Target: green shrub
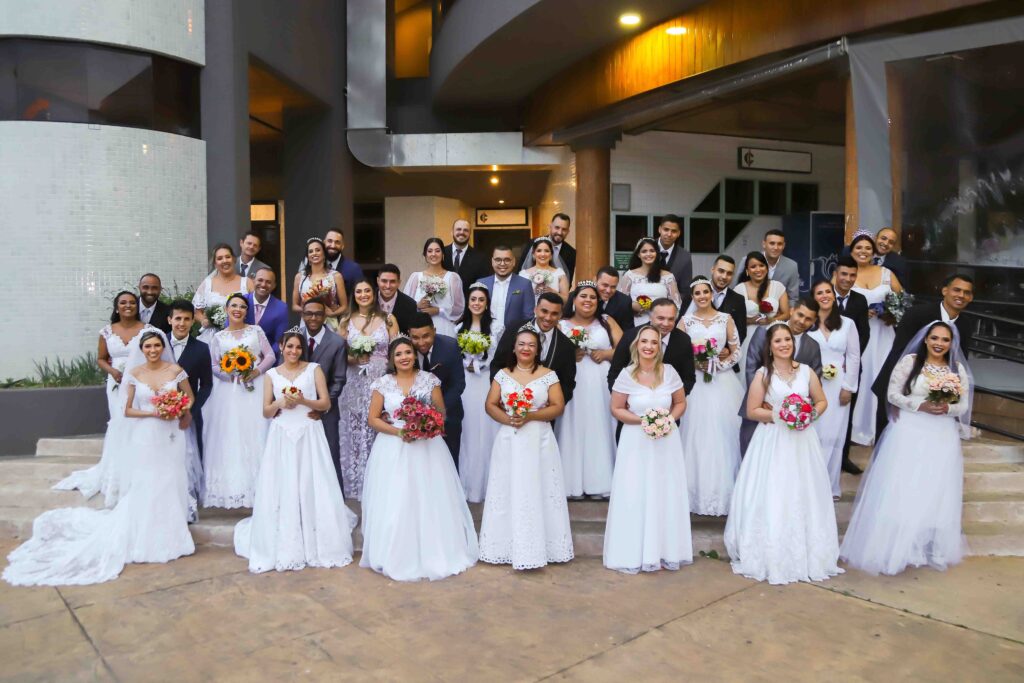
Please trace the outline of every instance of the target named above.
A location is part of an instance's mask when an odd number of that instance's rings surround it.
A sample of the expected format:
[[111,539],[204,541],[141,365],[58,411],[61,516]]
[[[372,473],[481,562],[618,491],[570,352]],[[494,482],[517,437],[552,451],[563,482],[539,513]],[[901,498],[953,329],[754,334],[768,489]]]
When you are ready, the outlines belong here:
[[72,359],[68,361],[58,358],[51,362],[48,358],[34,363],[39,385],[46,387],[73,387],[102,385],[106,378],[106,374],[98,367],[96,354],[90,353]]

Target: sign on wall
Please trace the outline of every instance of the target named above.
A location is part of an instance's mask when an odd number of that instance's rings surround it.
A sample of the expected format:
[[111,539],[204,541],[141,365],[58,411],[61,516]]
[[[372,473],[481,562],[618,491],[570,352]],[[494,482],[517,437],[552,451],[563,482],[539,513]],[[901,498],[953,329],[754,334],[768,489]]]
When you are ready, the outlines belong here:
[[476,226],[485,227],[528,226],[528,209],[524,207],[520,208],[508,208],[501,207],[497,208],[476,208],[475,217]]
[[812,172],[812,154],[808,152],[758,148],[752,147],[738,147],[738,168],[748,170],[758,170],[803,173],[808,174]]

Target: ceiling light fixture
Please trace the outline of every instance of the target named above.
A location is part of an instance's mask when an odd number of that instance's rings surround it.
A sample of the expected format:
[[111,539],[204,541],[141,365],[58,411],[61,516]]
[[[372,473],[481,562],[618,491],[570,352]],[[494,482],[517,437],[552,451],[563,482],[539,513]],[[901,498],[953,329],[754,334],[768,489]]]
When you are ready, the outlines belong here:
[[498,164],[497,166],[496,164],[491,166],[491,170],[494,172],[497,172],[498,170]]
[[630,12],[620,15],[619,19],[619,23],[624,26],[632,27],[640,24],[641,18],[638,14]]
[[666,29],[666,33],[673,36],[684,35],[687,33],[687,28],[684,26],[673,26]]
[[505,200],[501,199],[499,199],[498,202],[501,206],[502,205],[505,203]]
[[500,181],[498,177],[499,176],[491,176],[489,180],[490,184],[494,186],[498,185]]

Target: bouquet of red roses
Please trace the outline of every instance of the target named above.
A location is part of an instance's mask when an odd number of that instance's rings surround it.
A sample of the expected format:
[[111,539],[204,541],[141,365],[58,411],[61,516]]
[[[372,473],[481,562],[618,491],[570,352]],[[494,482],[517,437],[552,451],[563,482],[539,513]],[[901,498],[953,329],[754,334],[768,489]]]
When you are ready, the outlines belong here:
[[415,440],[423,440],[445,435],[444,426],[444,419],[440,412],[431,405],[426,404],[412,396],[405,398],[394,415],[395,419],[403,421],[402,436],[411,438]]
[[172,389],[153,396],[150,400],[156,411],[161,418],[170,420],[181,418],[184,413],[192,404],[192,400],[187,394],[176,389]]
[[525,417],[529,411],[533,404],[533,393],[531,389],[527,388],[521,394],[518,392],[513,392],[509,394],[506,400],[506,411],[512,417]]
[[767,316],[772,314],[776,310],[772,302],[767,300],[761,300],[758,306],[759,312],[763,315]]
[[798,431],[802,431],[808,428],[817,417],[817,413],[810,401],[799,394],[793,393],[783,399],[779,412],[779,417],[788,428]]

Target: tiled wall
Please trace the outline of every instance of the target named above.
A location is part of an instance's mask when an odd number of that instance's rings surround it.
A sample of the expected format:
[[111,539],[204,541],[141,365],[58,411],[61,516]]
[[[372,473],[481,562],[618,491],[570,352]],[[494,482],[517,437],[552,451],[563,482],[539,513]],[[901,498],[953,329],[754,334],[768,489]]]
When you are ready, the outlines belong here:
[[[814,182],[819,184],[819,210],[844,212],[845,151],[843,147],[706,135],[654,131],[635,136],[624,136],[612,152],[611,177],[613,183],[631,184],[631,213],[662,215],[666,213],[690,214],[718,181],[727,177],[796,182]],[[741,146],[748,146],[810,152],[813,156],[813,173],[805,174],[738,170],[736,149]],[[780,217],[756,217],[727,250],[736,259],[750,251],[759,248],[765,230],[782,226]],[[695,273],[707,272],[715,256],[696,255],[694,259]]]
[[0,298],[4,309],[0,321],[0,378],[31,375],[34,360],[59,357],[68,359],[96,349],[98,331],[109,319],[115,292],[135,285],[142,272],[153,271],[162,277],[166,289],[195,287],[207,271],[205,142],[191,138],[147,130],[54,122],[0,122],[0,196],[3,202],[3,247],[0,251]]
[[205,64],[205,38],[204,34],[205,0],[0,0],[0,35],[50,37],[122,46],[162,54],[198,64]]

